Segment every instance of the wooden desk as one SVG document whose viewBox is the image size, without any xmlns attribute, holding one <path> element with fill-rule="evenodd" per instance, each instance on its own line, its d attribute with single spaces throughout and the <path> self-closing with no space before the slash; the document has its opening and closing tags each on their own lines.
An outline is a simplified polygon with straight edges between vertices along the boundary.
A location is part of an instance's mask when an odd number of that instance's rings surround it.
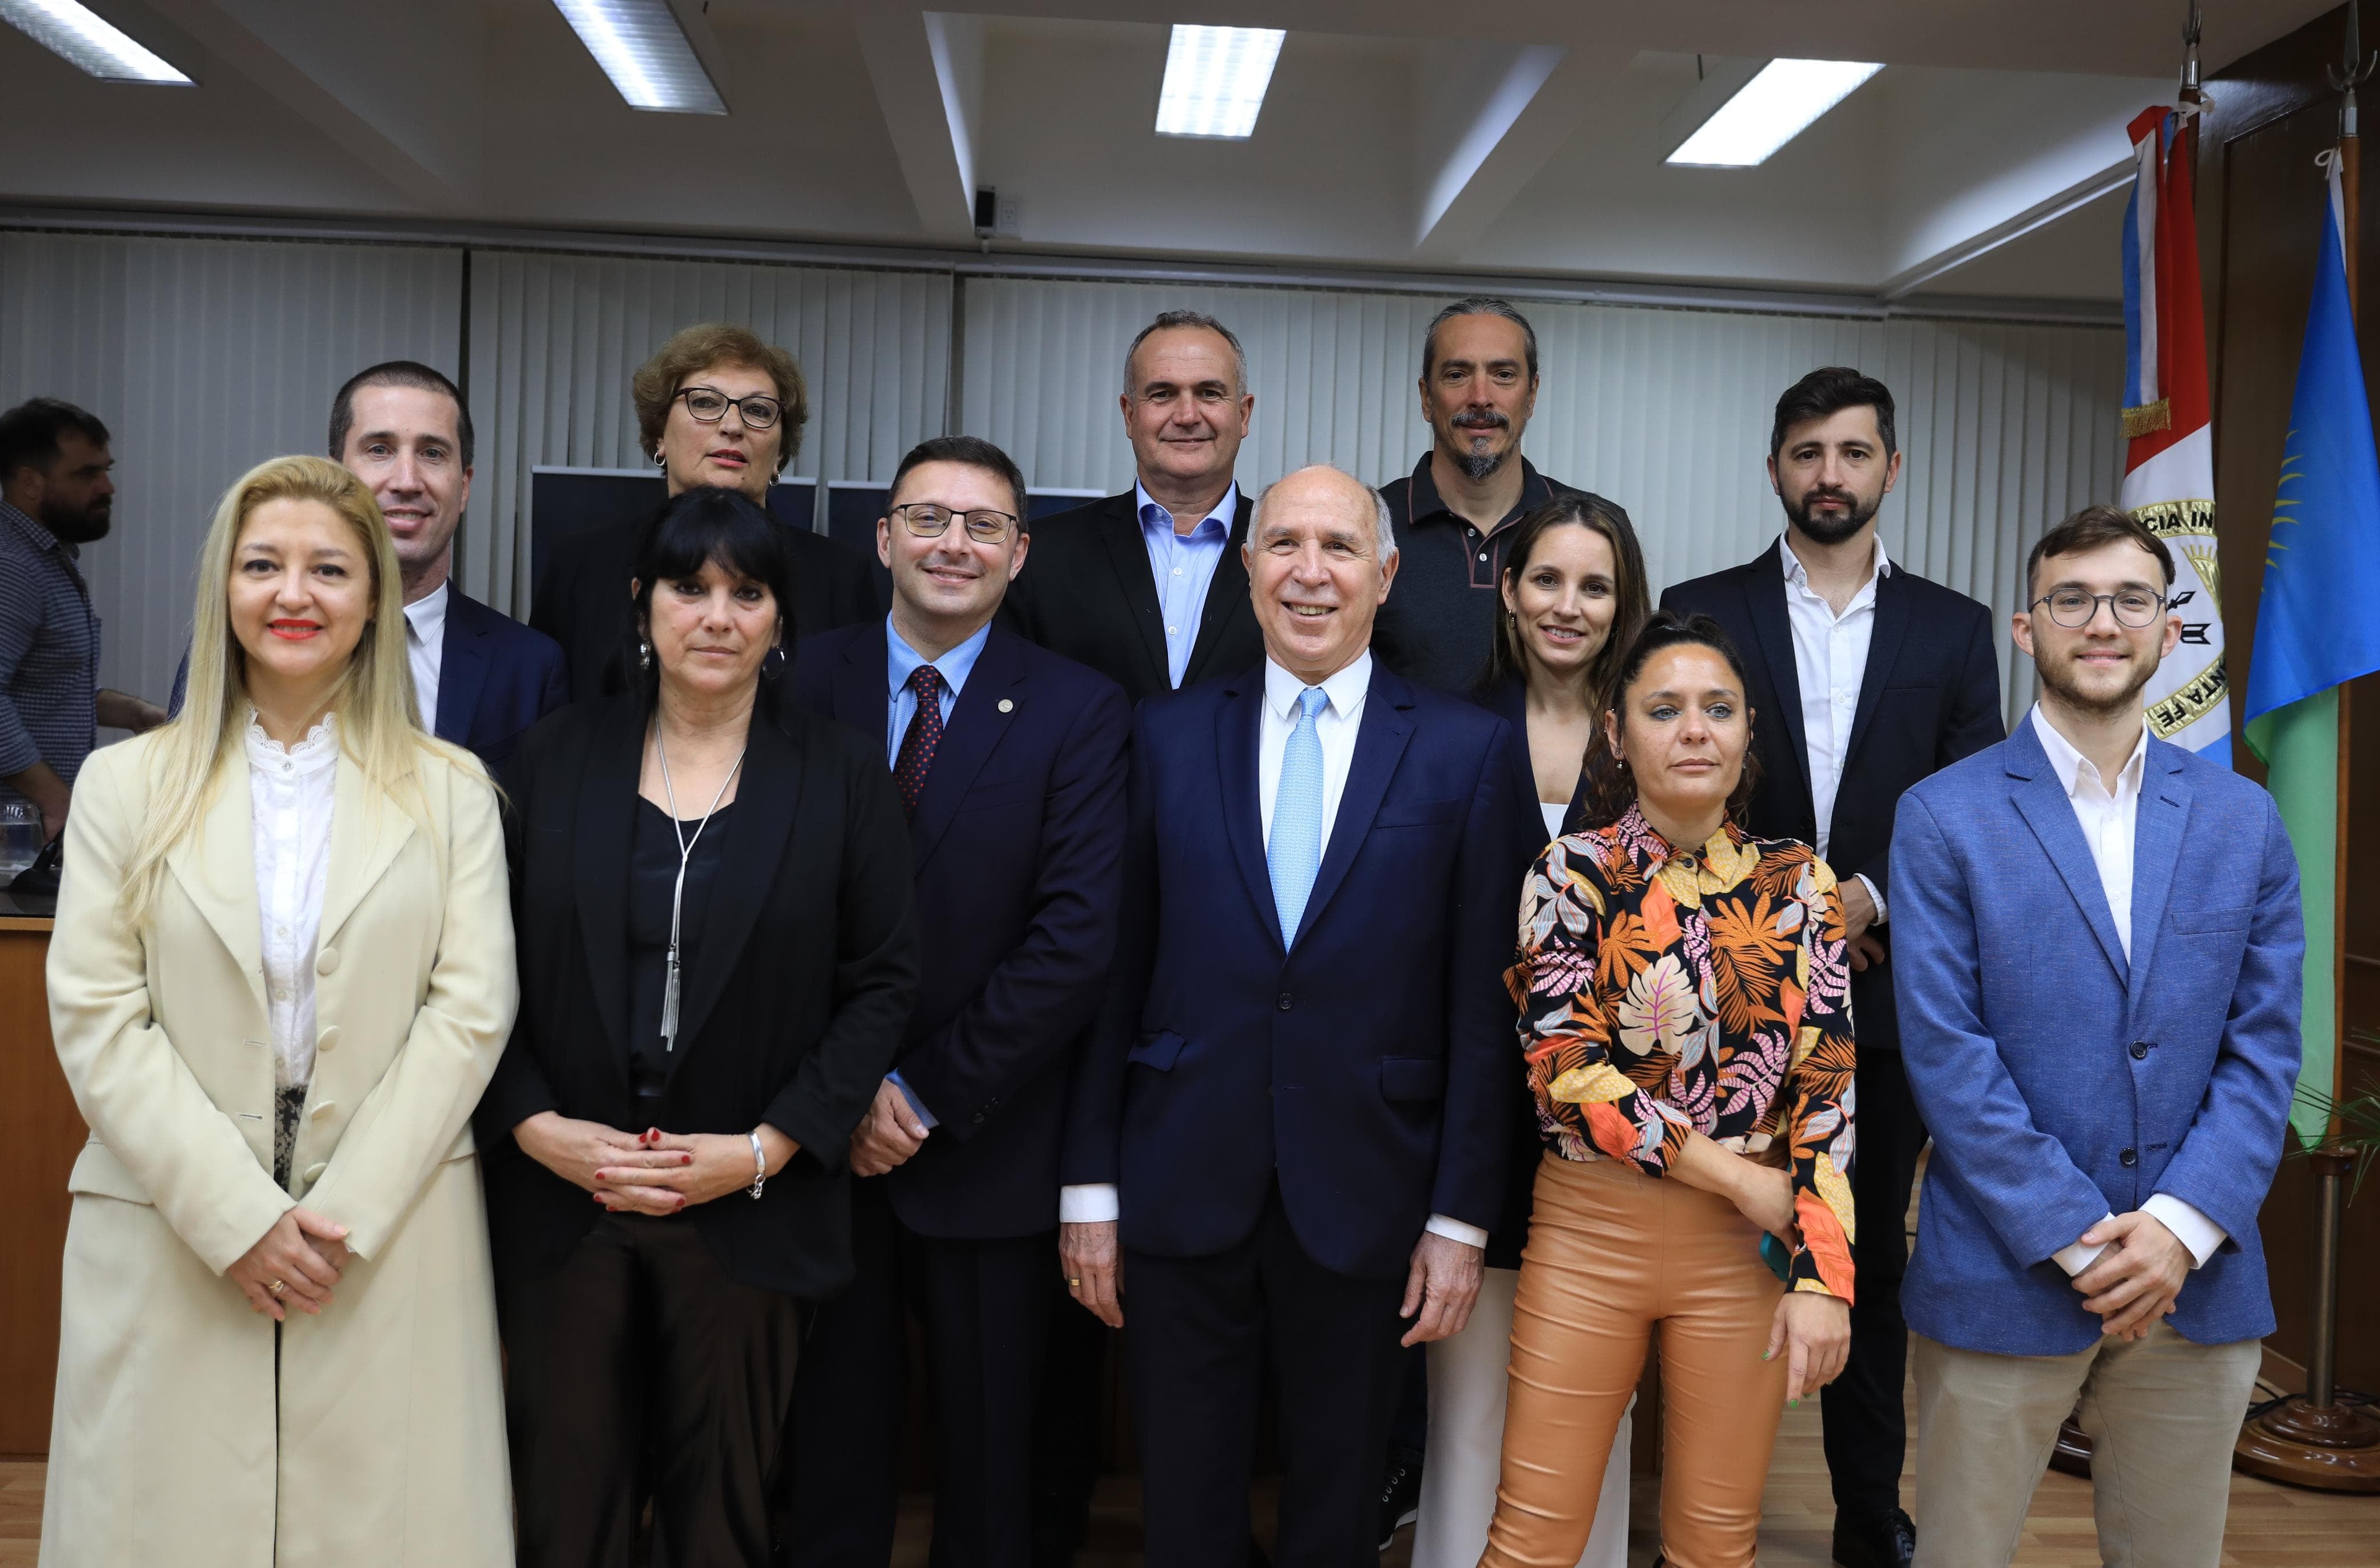
<svg viewBox="0 0 2380 1568">
<path fill-rule="evenodd" d="M 52 924 L 49 918 L 0 912 L 0 1101 L 9 1123 L 8 1143 L 20 1178 L 9 1201 L 0 1205 L 0 1457 L 43 1457 L 47 1452 L 58 1342 L 62 1254 L 69 1207 L 67 1176 L 88 1135 L 57 1063 L 50 1032 L 44 971 Z"/>
</svg>

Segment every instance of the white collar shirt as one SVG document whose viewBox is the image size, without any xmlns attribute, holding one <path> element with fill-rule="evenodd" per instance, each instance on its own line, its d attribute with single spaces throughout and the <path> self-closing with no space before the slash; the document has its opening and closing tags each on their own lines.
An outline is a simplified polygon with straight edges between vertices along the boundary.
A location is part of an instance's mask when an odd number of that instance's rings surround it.
<svg viewBox="0 0 2380 1568">
<path fill-rule="evenodd" d="M 1782 562 L 1787 612 L 1791 633 L 1818 855 L 1823 858 L 1829 854 L 1832 820 L 1873 638 L 1877 585 L 1892 569 L 1881 538 L 1875 538 L 1871 574 L 1838 617 L 1828 601 L 1811 588 L 1806 568 L 1783 535 L 1777 546 Z M 1883 893 L 1866 876 L 1858 877 L 1876 906 L 1878 924 L 1886 918 Z"/>
<path fill-rule="evenodd" d="M 310 1084 L 316 1051 L 315 956 L 326 885 L 339 745 L 335 717 L 326 717 L 295 746 L 285 748 L 268 737 L 252 711 L 243 735 L 249 773 L 252 838 L 269 1027 L 279 1087 L 297 1089 Z"/>
<path fill-rule="evenodd" d="M 1349 772 L 1373 667 L 1372 656 L 1367 649 L 1351 662 L 1318 684 L 1330 700 L 1317 716 L 1316 729 L 1323 760 L 1322 845 L 1326 851 Z M 1269 846 L 1285 748 L 1298 724 L 1305 682 L 1267 657 L 1257 757 L 1258 776 L 1256 782 L 1263 835 Z"/>
<path fill-rule="evenodd" d="M 443 632 L 448 608 L 451 581 L 404 607 L 408 660 L 414 683 L 418 720 L 424 730 L 434 732 L 437 719 L 439 687 L 443 666 Z"/>
</svg>

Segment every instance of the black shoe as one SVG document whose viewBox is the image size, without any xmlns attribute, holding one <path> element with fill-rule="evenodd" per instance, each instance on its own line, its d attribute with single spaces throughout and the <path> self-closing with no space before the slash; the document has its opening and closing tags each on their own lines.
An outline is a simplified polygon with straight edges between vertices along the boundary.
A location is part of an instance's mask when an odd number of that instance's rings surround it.
<svg viewBox="0 0 2380 1568">
<path fill-rule="evenodd" d="M 1915 1525 L 1906 1512 L 1895 1507 L 1885 1514 L 1837 1513 L 1832 1538 L 1832 1560 L 1842 1568 L 1910 1568 L 1913 1559 L 1916 1538 Z"/>
<path fill-rule="evenodd" d="M 1401 1458 L 1392 1461 L 1384 1481 L 1380 1501 L 1379 1550 L 1386 1551 L 1399 1529 L 1417 1519 L 1419 1491 L 1422 1470 L 1420 1463 Z"/>
</svg>

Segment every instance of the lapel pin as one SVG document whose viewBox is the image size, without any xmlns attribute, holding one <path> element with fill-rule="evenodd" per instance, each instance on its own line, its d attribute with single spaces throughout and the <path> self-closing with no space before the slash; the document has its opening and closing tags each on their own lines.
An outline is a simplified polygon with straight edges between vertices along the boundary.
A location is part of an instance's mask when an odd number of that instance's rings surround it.
<svg viewBox="0 0 2380 1568">
<path fill-rule="evenodd" d="M 1014 705 L 1014 700 L 1007 699 L 1002 699 L 998 704 L 998 711 L 1002 713 L 1007 713 L 1013 711 Z"/>
</svg>

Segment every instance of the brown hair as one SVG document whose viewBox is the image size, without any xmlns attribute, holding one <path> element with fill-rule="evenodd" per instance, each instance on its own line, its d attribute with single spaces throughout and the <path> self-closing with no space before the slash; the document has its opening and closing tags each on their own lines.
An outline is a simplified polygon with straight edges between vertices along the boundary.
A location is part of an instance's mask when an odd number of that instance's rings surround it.
<svg viewBox="0 0 2380 1568">
<path fill-rule="evenodd" d="M 1619 712 L 1625 731 L 1625 696 L 1654 654 L 1675 646 L 1696 645 L 1712 649 L 1727 662 L 1745 694 L 1746 711 L 1749 715 L 1749 687 L 1742 662 L 1719 624 L 1710 616 L 1698 614 L 1682 617 L 1667 609 L 1653 613 L 1626 649 L 1610 696 L 1609 709 Z M 1589 796 L 1585 826 L 1593 830 L 1617 821 L 1637 802 L 1637 784 L 1624 760 L 1612 760 L 1605 769 L 1588 771 Z M 1742 827 L 1743 812 L 1760 780 L 1758 751 L 1750 743 L 1750 723 L 1747 720 L 1747 742 L 1738 783 L 1726 802 L 1727 816 Z"/>
<path fill-rule="evenodd" d="M 783 408 L 778 427 L 777 473 L 781 473 L 797 452 L 808 414 L 806 383 L 796 362 L 788 351 L 765 342 L 750 329 L 731 323 L 712 322 L 690 326 L 676 333 L 632 375 L 631 389 L 643 448 L 648 456 L 657 453 L 674 396 L 687 376 L 720 365 L 735 366 L 763 372 L 772 380 Z"/>
<path fill-rule="evenodd" d="M 2177 573 L 2169 547 L 2132 514 L 2116 506 L 2097 504 L 2087 505 L 2045 533 L 2029 553 L 2025 566 L 2025 592 L 2028 600 L 2033 599 L 2039 563 L 2050 557 L 2085 553 L 2119 541 L 2129 541 L 2152 555 L 2161 567 L 2165 586 L 2170 590 Z"/>
</svg>

